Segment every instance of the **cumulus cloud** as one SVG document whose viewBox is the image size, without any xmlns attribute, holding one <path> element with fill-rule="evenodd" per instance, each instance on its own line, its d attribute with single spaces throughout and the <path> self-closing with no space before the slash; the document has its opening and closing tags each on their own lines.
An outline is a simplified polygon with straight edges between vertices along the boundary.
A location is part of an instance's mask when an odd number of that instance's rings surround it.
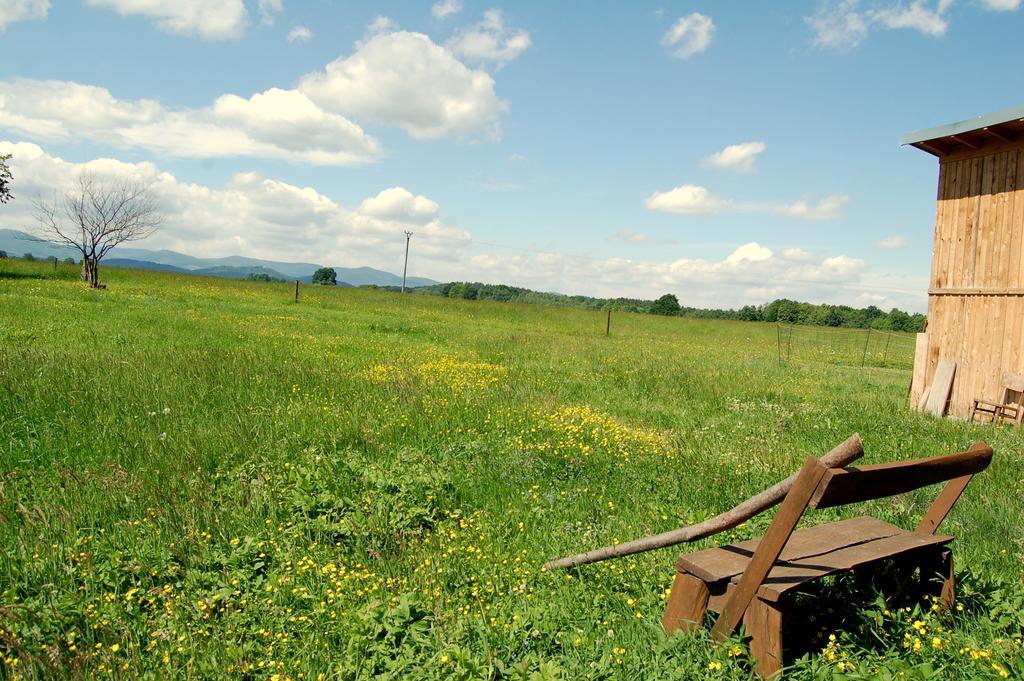
<svg viewBox="0 0 1024 681">
<path fill-rule="evenodd" d="M 927 7 L 920 1 L 916 1 L 907 6 L 902 5 L 874 10 L 869 14 L 872 20 L 889 29 L 898 29 L 909 28 L 934 37 L 940 37 L 945 35 L 948 25 L 946 21 L 938 12 Z"/>
<path fill-rule="evenodd" d="M 926 0 L 912 0 L 908 5 L 902 2 L 888 3 L 863 9 L 860 0 L 825 0 L 815 15 L 805 18 L 813 33 L 812 44 L 817 47 L 839 51 L 848 51 L 860 45 L 875 27 L 892 30 L 911 29 L 932 37 L 943 37 L 950 26 L 945 15 L 954 0 L 941 0 L 931 3 Z M 984 6 L 994 10 L 1016 10 L 1020 5 L 1021 0 L 983 0 Z"/>
<path fill-rule="evenodd" d="M 272 89 L 246 99 L 235 95 L 224 95 L 206 108 L 170 110 L 154 100 L 120 101 L 104 88 L 71 82 L 17 79 L 0 82 L 0 128 L 15 131 L 34 139 L 47 140 L 86 139 L 119 147 L 136 147 L 176 156 L 197 158 L 247 156 L 266 157 L 324 165 L 346 165 L 373 160 L 379 155 L 379 144 L 356 124 L 338 114 L 324 111 L 302 94 L 293 90 Z"/>
<path fill-rule="evenodd" d="M 505 26 L 503 12 L 498 9 L 491 9 L 485 12 L 483 20 L 475 25 L 461 31 L 445 44 L 455 53 L 470 60 L 481 61 L 491 61 L 502 63 L 513 60 L 532 45 L 529 33 L 525 30 L 511 31 Z"/>
<path fill-rule="evenodd" d="M 444 0 L 435 4 L 430 8 L 435 19 L 441 20 L 445 19 L 462 11 L 464 3 L 460 0 Z"/>
<path fill-rule="evenodd" d="M 50 0 L 1 0 L 0 5 L 0 33 L 4 32 L 7 25 L 18 21 L 33 20 L 43 20 L 47 17 L 50 5 Z"/>
<path fill-rule="evenodd" d="M 679 19 L 662 38 L 661 43 L 674 57 L 685 60 L 694 55 L 705 51 L 710 45 L 715 28 L 712 20 L 708 16 L 695 12 Z"/>
<path fill-rule="evenodd" d="M 555 253 L 542 253 L 511 256 L 476 254 L 460 259 L 460 279 L 512 283 L 537 289 L 603 296 L 630 296 L 655 298 L 667 292 L 676 292 L 685 305 L 720 308 L 765 303 L 778 296 L 818 302 L 851 303 L 860 291 L 876 288 L 868 282 L 870 270 L 864 261 L 851 257 L 815 255 L 800 259 L 793 259 L 757 243 L 740 245 L 722 260 L 684 258 L 659 261 L 639 261 L 622 258 L 583 258 Z M 896 292 L 903 308 L 920 309 L 924 303 L 926 285 L 922 282 L 920 292 Z"/>
<path fill-rule="evenodd" d="M 307 26 L 295 26 L 287 33 L 287 42 L 291 44 L 298 43 L 305 43 L 312 39 L 313 33 Z"/>
<path fill-rule="evenodd" d="M 0 128 L 43 141 L 55 139 L 84 139 L 125 147 L 139 147 L 185 157 L 260 156 L 325 165 L 346 165 L 378 158 L 380 145 L 351 118 L 400 127 L 417 139 L 452 137 L 474 140 L 500 137 L 500 116 L 508 105 L 496 96 L 494 79 L 485 71 L 467 67 L 449 50 L 422 34 L 397 31 L 373 34 L 356 44 L 355 51 L 302 78 L 297 90 L 274 88 L 245 98 L 228 93 L 208 107 L 197 109 L 171 109 L 154 100 L 119 100 L 104 88 L 72 82 L 19 79 L 0 81 Z M 312 33 L 305 27 L 297 27 L 287 36 L 290 42 L 306 40 Z"/>
<path fill-rule="evenodd" d="M 498 117 L 507 105 L 495 95 L 494 79 L 484 71 L 471 69 L 457 59 L 452 53 L 423 34 L 401 31 L 372 36 L 358 44 L 355 54 L 332 62 L 323 70 L 301 78 L 299 90 L 327 111 L 360 117 L 400 127 L 416 138 L 427 139 L 450 136 L 471 137 L 482 133 L 492 136 L 498 135 Z"/>
<path fill-rule="evenodd" d="M 814 34 L 812 43 L 818 47 L 840 51 L 850 50 L 860 45 L 866 38 L 870 29 L 869 20 L 859 9 L 859 0 L 843 0 L 837 4 L 824 4 L 815 15 L 806 19 Z"/>
<path fill-rule="evenodd" d="M 906 238 L 896 235 L 895 235 L 881 239 L 877 244 L 877 248 L 884 250 L 898 250 L 906 247 L 907 243 Z"/>
<path fill-rule="evenodd" d="M 147 248 L 167 248 L 203 257 L 235 255 L 346 266 L 368 265 L 396 271 L 401 265 L 405 229 L 415 231 L 414 273 L 442 280 L 473 280 L 521 285 L 537 289 L 605 296 L 655 297 L 674 290 L 688 306 L 717 307 L 761 303 L 780 296 L 818 302 L 851 303 L 863 291 L 891 296 L 902 309 L 923 309 L 928 281 L 873 273 L 864 261 L 843 255 L 818 255 L 794 247 L 777 252 L 759 243 L 742 244 L 721 260 L 684 258 L 656 261 L 637 261 L 621 258 L 582 258 L 548 251 L 512 256 L 481 252 L 470 233 L 443 221 L 438 204 L 403 187 L 388 188 L 350 208 L 311 187 L 301 187 L 253 173 L 239 173 L 221 188 L 183 182 L 151 163 L 127 163 L 107 158 L 76 164 L 51 155 L 35 144 L 0 142 L 0 154 L 13 153 L 12 167 L 24 194 L 47 193 L 68 188 L 84 168 L 104 176 L 135 176 L 151 182 L 166 220 L 156 235 L 137 245 Z M 33 221 L 31 203 L 14 201 L 0 213 L 0 227 L 23 229 Z"/>
<path fill-rule="evenodd" d="M 389 189 L 370 200 L 370 210 L 346 207 L 311 187 L 301 187 L 253 173 L 238 173 L 223 187 L 217 188 L 183 182 L 151 163 L 127 163 L 111 159 L 98 159 L 84 163 L 73 163 L 49 154 L 36 144 L 0 142 L 0 153 L 13 153 L 12 165 L 24 195 L 47 194 L 69 188 L 83 169 L 105 177 L 136 177 L 151 183 L 165 219 L 161 230 L 139 246 L 150 248 L 169 248 L 198 256 L 215 257 L 236 254 L 279 260 L 285 251 L 292 259 L 342 265 L 390 265 L 404 247 L 403 229 L 414 228 L 423 243 L 418 243 L 418 258 L 448 258 L 472 238 L 468 233 L 440 222 L 436 203 L 401 188 Z M 13 202 L 0 216 L 0 226 L 21 229 L 32 223 L 31 205 L 27 202 Z M 411 200 L 390 202 L 408 210 L 382 215 L 373 201 L 387 203 L 391 196 L 411 196 Z"/>
<path fill-rule="evenodd" d="M 375 18 L 368 26 L 368 33 L 373 34 L 390 31 L 396 28 L 395 22 L 391 18 L 381 15 Z"/>
<path fill-rule="evenodd" d="M 740 172 L 749 172 L 753 170 L 756 159 L 759 154 L 765 151 L 766 145 L 762 142 L 748 142 L 729 146 L 703 159 L 701 163 L 703 166 L 730 169 Z"/>
<path fill-rule="evenodd" d="M 730 202 L 719 198 L 708 191 L 705 187 L 687 184 L 676 187 L 666 192 L 656 192 L 646 199 L 645 204 L 648 209 L 662 212 L 688 214 L 707 214 L 721 212 L 730 208 Z"/>
<path fill-rule="evenodd" d="M 423 196 L 416 196 L 403 187 L 393 187 L 383 190 L 375 196 L 364 200 L 359 207 L 359 213 L 387 220 L 420 224 L 425 224 L 436 218 L 440 209 L 437 203 Z"/>
<path fill-rule="evenodd" d="M 744 262 L 742 261 L 756 262 L 768 260 L 773 256 L 773 252 L 769 249 L 755 242 L 750 242 L 739 247 L 726 258 L 725 262 L 730 264 Z"/>
<path fill-rule="evenodd" d="M 276 20 L 277 15 L 283 11 L 283 0 L 258 0 L 257 10 L 260 17 L 261 24 L 267 26 L 273 26 Z"/>
<path fill-rule="evenodd" d="M 175 0 L 171 3 L 164 0 L 84 0 L 90 6 L 110 8 L 123 16 L 141 16 L 150 18 L 160 30 L 174 34 L 197 37 L 208 40 L 222 40 L 237 39 L 243 34 L 248 22 L 248 13 L 242 0 Z M 276 0 L 270 0 L 267 4 L 274 5 Z M 266 0 L 260 3 L 261 10 Z"/>
<path fill-rule="evenodd" d="M 806 200 L 801 200 L 788 204 L 769 206 L 771 211 L 779 214 L 802 219 L 815 220 L 821 220 L 832 219 L 839 216 L 841 207 L 848 202 L 849 197 L 838 194 L 833 194 L 822 199 L 815 204 Z"/>
<path fill-rule="evenodd" d="M 739 202 L 717 196 L 703 186 L 685 184 L 664 192 L 655 192 L 645 200 L 645 204 L 648 209 L 660 212 L 683 214 L 709 214 L 729 212 L 754 212 L 773 213 L 801 219 L 814 220 L 832 219 L 839 215 L 839 210 L 848 200 L 848 196 L 837 194 L 828 196 L 815 203 L 804 199 L 789 203 L 771 203 Z"/>
</svg>

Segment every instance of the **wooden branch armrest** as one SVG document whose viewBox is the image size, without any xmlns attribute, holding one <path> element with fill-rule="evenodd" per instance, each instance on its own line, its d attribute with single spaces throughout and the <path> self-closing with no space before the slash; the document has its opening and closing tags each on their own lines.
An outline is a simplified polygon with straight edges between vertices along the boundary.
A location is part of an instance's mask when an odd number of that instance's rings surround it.
<svg viewBox="0 0 1024 681">
<path fill-rule="evenodd" d="M 997 408 L 1003 408 L 1007 406 L 1017 406 L 1015 405 L 1007 404 L 996 402 L 979 399 L 974 399 L 973 403 L 975 407 L 983 405 L 992 407 Z"/>
</svg>

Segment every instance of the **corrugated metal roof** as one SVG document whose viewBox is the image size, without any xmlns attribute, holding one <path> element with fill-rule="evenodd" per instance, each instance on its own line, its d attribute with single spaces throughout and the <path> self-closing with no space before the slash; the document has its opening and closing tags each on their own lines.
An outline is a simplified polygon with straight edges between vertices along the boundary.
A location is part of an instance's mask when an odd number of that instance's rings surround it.
<svg viewBox="0 0 1024 681">
<path fill-rule="evenodd" d="M 937 127 L 916 131 L 904 135 L 901 141 L 902 145 L 914 144 L 964 134 L 969 132 L 1016 121 L 1024 121 L 1024 106 L 1022 106 L 980 116 L 970 119 Z"/>
</svg>

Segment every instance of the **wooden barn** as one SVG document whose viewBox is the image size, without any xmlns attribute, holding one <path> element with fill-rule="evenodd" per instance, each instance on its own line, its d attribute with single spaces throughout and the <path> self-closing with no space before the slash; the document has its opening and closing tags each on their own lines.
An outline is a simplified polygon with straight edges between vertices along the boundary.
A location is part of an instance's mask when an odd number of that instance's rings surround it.
<svg viewBox="0 0 1024 681">
<path fill-rule="evenodd" d="M 905 135 L 902 141 L 939 158 L 937 204 L 926 332 L 918 336 L 910 406 L 962 418 L 970 418 L 974 400 L 1002 401 L 1007 381 L 1018 386 L 1024 369 L 1024 172 L 1024 107 Z"/>
</svg>

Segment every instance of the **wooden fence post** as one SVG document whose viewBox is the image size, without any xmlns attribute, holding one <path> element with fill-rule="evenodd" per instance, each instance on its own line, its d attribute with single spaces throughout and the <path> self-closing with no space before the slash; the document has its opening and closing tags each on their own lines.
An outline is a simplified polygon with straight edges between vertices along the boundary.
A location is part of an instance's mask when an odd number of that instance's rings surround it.
<svg viewBox="0 0 1024 681">
<path fill-rule="evenodd" d="M 861 366 L 863 367 L 865 366 L 866 358 L 871 331 L 871 326 L 867 327 L 867 332 L 863 349 L 862 354 L 862 361 Z"/>
<path fill-rule="evenodd" d="M 297 304 L 299 300 L 299 288 L 300 284 L 299 280 L 295 280 L 294 296 L 294 300 Z"/>
<path fill-rule="evenodd" d="M 608 308 L 607 312 L 606 333 L 606 337 L 610 335 L 611 313 L 611 308 Z"/>
</svg>

